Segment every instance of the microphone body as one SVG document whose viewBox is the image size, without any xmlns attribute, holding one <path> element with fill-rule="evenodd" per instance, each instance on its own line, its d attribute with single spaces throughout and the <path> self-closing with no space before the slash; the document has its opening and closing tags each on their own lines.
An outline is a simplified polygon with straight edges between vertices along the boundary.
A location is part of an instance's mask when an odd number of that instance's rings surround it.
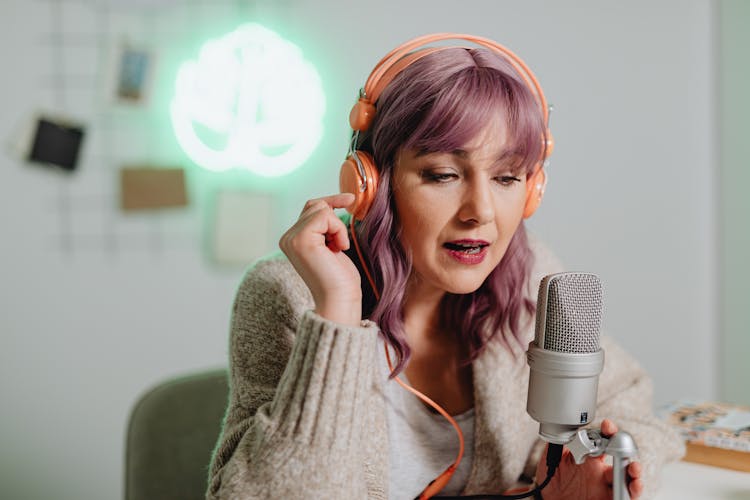
<svg viewBox="0 0 750 500">
<path fill-rule="evenodd" d="M 604 352 L 599 345 L 602 303 L 602 290 L 600 281 L 595 275 L 586 273 L 560 273 L 547 276 L 541 282 L 538 296 L 535 339 L 529 345 L 527 356 L 530 372 L 526 412 L 540 424 L 539 436 L 547 442 L 558 444 L 568 443 L 575 435 L 579 427 L 590 423 L 595 415 L 599 374 L 603 370 Z"/>
</svg>

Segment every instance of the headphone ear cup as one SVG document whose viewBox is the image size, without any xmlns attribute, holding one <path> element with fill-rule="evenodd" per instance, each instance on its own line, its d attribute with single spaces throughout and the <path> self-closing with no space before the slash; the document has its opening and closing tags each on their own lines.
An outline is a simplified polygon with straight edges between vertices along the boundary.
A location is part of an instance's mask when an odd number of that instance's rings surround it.
<svg viewBox="0 0 750 500">
<path fill-rule="evenodd" d="M 525 205 L 523 213 L 523 218 L 525 219 L 531 217 L 537 209 L 541 203 L 546 185 L 546 174 L 543 168 L 540 167 L 527 181 L 527 191 Z"/>
<path fill-rule="evenodd" d="M 374 199 L 377 188 L 378 178 L 378 174 L 372 158 L 370 154 L 360 151 L 356 151 L 346 158 L 341 167 L 339 180 L 341 193 L 348 192 L 355 195 L 355 201 L 346 210 L 352 214 L 355 219 L 359 221 L 363 220 L 370 208 Z M 367 178 L 365 182 L 361 175 L 357 160 L 361 163 L 362 167 Z"/>
<path fill-rule="evenodd" d="M 545 146 L 545 152 L 543 160 L 545 160 L 551 156 L 554 150 L 555 145 L 554 138 L 548 128 L 546 132 L 546 137 L 543 141 Z"/>
</svg>

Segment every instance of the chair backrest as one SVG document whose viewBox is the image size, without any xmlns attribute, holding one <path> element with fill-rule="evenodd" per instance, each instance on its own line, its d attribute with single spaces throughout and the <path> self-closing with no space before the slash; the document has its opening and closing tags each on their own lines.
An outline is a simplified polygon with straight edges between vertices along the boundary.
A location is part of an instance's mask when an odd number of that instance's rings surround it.
<svg viewBox="0 0 750 500">
<path fill-rule="evenodd" d="M 179 500 L 204 499 L 207 487 L 208 467 L 213 449 L 217 441 L 228 400 L 227 370 L 215 370 L 185 376 L 160 383 L 140 397 L 131 412 L 126 439 L 124 500 Z"/>
</svg>

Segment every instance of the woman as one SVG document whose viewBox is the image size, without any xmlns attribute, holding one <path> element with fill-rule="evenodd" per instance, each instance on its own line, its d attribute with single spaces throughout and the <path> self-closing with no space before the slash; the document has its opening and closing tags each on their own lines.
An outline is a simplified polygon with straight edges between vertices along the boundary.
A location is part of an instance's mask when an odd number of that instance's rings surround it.
<svg viewBox="0 0 750 500">
<path fill-rule="evenodd" d="M 532 214 L 544 194 L 543 162 L 551 150 L 543 93 L 520 60 L 493 42 L 460 35 L 421 38 L 392 52 L 377 66 L 351 119 L 355 132 L 348 162 L 342 168 L 342 182 L 355 178 L 353 191 L 308 201 L 299 218 L 279 242 L 284 254 L 258 261 L 245 276 L 234 304 L 231 338 L 231 401 L 210 471 L 209 498 L 413 498 L 418 495 L 499 493 L 534 479 L 541 484 L 546 474 L 536 423 L 525 412 L 528 369 L 522 352 L 533 336 L 534 296 L 541 277 L 562 270 L 554 257 L 526 233 L 522 220 Z M 682 447 L 676 435 L 651 415 L 649 378 L 614 342 L 602 340 L 608 359 L 600 379 L 597 415 L 603 435 L 614 434 L 619 424 L 636 438 L 641 459 L 627 467 L 629 491 L 633 499 L 650 495 L 661 463 L 679 457 Z M 611 499 L 612 469 L 599 457 L 577 467 L 567 451 L 552 481 L 543 490 L 544 499 Z M 466 444 L 463 457 L 450 423 L 397 385 L 394 374 L 434 401 L 462 432 Z M 478 43 L 482 47 L 422 47 L 434 38 L 458 38 Z M 347 207 L 359 222 L 348 227 L 333 211 Z M 426 485 L 440 475 L 441 480 L 425 492 Z M 383 353 L 385 342 L 396 366 Z M 441 474 L 456 459 L 457 469 Z M 356 187 L 366 187 L 364 199 Z"/>
</svg>

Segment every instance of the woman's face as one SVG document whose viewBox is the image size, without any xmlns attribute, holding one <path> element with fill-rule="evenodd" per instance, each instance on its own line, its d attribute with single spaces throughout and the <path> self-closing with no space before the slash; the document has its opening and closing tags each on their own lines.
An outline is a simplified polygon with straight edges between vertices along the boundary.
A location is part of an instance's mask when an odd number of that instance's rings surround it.
<svg viewBox="0 0 750 500">
<path fill-rule="evenodd" d="M 445 292 L 463 294 L 475 291 L 499 263 L 522 219 L 526 192 L 526 174 L 516 172 L 513 167 L 518 158 L 505 147 L 505 120 L 498 119 L 462 148 L 451 152 L 427 153 L 403 149 L 398 156 L 393 175 L 393 192 L 401 229 L 402 245 L 412 253 L 413 268 L 410 285 L 420 292 Z"/>
</svg>

